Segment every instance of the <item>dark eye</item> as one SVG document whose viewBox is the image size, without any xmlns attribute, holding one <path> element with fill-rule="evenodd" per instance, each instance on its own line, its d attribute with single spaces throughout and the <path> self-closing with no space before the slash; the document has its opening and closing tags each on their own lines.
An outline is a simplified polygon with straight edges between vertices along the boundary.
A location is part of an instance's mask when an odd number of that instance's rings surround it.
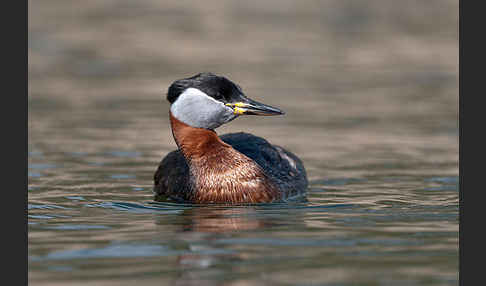
<svg viewBox="0 0 486 286">
<path fill-rule="evenodd" d="M 223 95 L 219 92 L 217 92 L 216 94 L 215 92 L 214 98 L 217 100 L 222 100 L 223 99 Z"/>
</svg>

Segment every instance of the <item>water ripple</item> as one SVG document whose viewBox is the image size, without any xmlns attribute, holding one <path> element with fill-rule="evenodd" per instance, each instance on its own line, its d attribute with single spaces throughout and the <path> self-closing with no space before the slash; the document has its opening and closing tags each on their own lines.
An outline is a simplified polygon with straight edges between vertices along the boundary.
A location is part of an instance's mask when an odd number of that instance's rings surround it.
<svg viewBox="0 0 486 286">
<path fill-rule="evenodd" d="M 172 214 L 180 213 L 183 209 L 170 207 L 166 208 L 160 207 L 154 207 L 141 204 L 126 202 L 100 202 L 102 203 L 89 204 L 85 204 L 86 207 L 93 207 L 98 208 L 113 209 L 123 211 L 127 211 L 135 213 L 159 212 L 158 211 L 166 213 L 174 213 Z"/>
<path fill-rule="evenodd" d="M 62 230 L 84 230 L 105 229 L 109 229 L 110 227 L 102 225 L 86 225 L 68 224 L 64 224 L 66 225 L 61 225 L 51 226 L 45 227 L 45 229 Z"/>
<path fill-rule="evenodd" d="M 89 259 L 104 258 L 119 258 L 142 257 L 150 257 L 173 256 L 188 254 L 210 255 L 231 254 L 236 253 L 232 250 L 216 249 L 203 249 L 193 248 L 189 249 L 175 250 L 163 245 L 144 244 L 136 243 L 117 243 L 115 242 L 110 245 L 99 248 L 88 248 L 58 251 L 52 252 L 43 257 L 37 256 L 32 256 L 28 258 L 32 261 L 53 260 Z"/>
</svg>

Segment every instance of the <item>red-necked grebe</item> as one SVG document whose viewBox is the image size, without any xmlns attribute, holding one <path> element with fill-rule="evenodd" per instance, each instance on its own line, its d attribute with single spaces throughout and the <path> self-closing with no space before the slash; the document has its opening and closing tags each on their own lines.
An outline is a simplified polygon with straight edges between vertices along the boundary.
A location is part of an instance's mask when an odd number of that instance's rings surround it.
<svg viewBox="0 0 486 286">
<path fill-rule="evenodd" d="M 226 78 L 209 73 L 201 73 L 194 76 L 176 81 L 168 88 L 167 99 L 171 104 L 169 114 L 173 137 L 179 149 L 169 153 L 161 162 L 154 176 L 154 191 L 156 200 L 171 200 L 180 202 L 237 204 L 282 201 L 305 196 L 308 183 L 304 166 L 298 157 L 281 147 L 268 143 L 265 139 L 246 133 L 230 133 L 218 137 L 214 129 L 242 115 L 259 115 L 264 116 L 285 114 L 279 109 L 260 103 L 246 97 L 240 87 Z"/>
</svg>

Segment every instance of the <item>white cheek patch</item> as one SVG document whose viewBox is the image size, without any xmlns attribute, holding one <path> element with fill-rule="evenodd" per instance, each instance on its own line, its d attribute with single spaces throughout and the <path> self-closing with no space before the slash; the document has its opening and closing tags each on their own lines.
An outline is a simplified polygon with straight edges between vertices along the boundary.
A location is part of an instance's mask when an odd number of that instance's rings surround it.
<svg viewBox="0 0 486 286">
<path fill-rule="evenodd" d="M 173 116 L 185 123 L 193 127 L 213 129 L 218 127 L 223 124 L 232 120 L 237 116 L 233 114 L 233 110 L 222 103 L 209 96 L 200 90 L 195 88 L 188 88 L 181 94 L 179 96 L 176 101 L 172 104 L 170 109 Z"/>
</svg>

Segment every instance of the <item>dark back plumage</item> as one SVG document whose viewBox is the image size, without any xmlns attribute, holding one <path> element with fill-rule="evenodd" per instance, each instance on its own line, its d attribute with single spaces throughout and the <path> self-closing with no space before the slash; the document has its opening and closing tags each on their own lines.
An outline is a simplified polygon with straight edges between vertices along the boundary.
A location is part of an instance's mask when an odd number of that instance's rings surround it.
<svg viewBox="0 0 486 286">
<path fill-rule="evenodd" d="M 292 153 L 276 145 L 272 145 L 263 138 L 243 132 L 226 134 L 219 137 L 225 142 L 230 145 L 237 151 L 248 157 L 258 164 L 281 192 L 283 200 L 296 199 L 301 199 L 305 197 L 307 185 L 307 177 L 305 169 L 301 160 Z M 154 192 L 156 195 L 156 200 L 164 200 L 168 198 L 178 201 L 188 200 L 194 191 L 190 189 L 191 183 L 191 179 L 188 165 L 180 150 L 176 150 L 169 153 L 161 162 L 154 176 Z"/>
</svg>

